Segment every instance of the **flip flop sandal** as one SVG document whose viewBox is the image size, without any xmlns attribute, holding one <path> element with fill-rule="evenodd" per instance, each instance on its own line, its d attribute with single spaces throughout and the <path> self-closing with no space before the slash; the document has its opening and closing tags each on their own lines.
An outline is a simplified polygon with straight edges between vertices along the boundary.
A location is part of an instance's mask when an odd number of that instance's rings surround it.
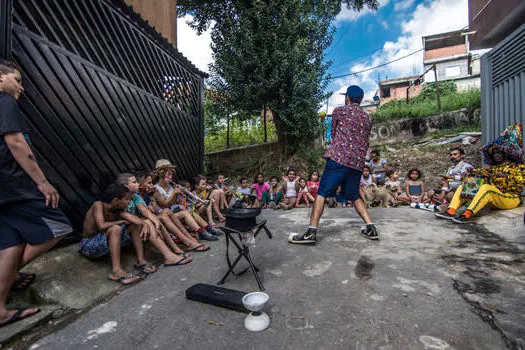
<svg viewBox="0 0 525 350">
<path fill-rule="evenodd" d="M 175 263 L 171 264 L 164 264 L 165 267 L 176 266 L 180 266 L 185 265 L 191 262 L 188 257 L 185 256 L 180 260 Z"/>
<path fill-rule="evenodd" d="M 127 274 L 119 278 L 115 279 L 108 277 L 108 279 L 114 282 L 118 282 L 124 285 L 130 285 L 134 284 L 138 282 L 142 279 L 138 276 L 136 276 L 131 273 L 127 273 Z M 136 282 L 124 283 L 125 280 L 136 278 L 134 277 L 139 277 L 139 280 L 135 281 Z"/>
<path fill-rule="evenodd" d="M 13 284 L 11 288 L 11 291 L 22 291 L 28 288 L 36 279 L 36 274 L 30 273 L 32 274 L 27 274 L 19 272 L 18 277 Z"/>
<path fill-rule="evenodd" d="M 153 271 L 148 271 L 147 268 L 155 266 L 150 263 L 146 263 L 141 265 L 136 265 L 135 263 L 134 267 L 135 269 L 145 274 L 151 274 L 157 272 L 157 269 L 156 269 Z"/>
<path fill-rule="evenodd" d="M 37 311 L 28 315 L 26 315 L 22 317 L 22 313 L 23 315 L 24 311 L 29 310 L 26 308 L 18 308 L 16 312 L 11 316 L 9 320 L 4 323 L 0 325 L 0 328 L 6 326 L 10 324 L 21 320 L 34 315 L 40 312 L 40 309 L 37 309 Z"/>
<path fill-rule="evenodd" d="M 197 252 L 203 252 L 207 251 L 211 249 L 209 246 L 206 246 L 206 249 L 202 250 L 197 250 L 200 248 L 205 247 L 204 244 L 199 244 L 199 245 L 191 249 L 188 249 L 188 251 Z"/>
</svg>

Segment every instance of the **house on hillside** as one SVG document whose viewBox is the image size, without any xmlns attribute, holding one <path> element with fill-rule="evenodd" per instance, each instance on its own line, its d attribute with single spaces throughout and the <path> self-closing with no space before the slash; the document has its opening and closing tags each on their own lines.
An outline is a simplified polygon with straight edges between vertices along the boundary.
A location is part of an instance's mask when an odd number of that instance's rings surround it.
<svg viewBox="0 0 525 350">
<path fill-rule="evenodd" d="M 482 105 L 482 133 L 484 142 L 494 139 L 511 123 L 518 122 L 525 124 L 525 28 L 524 20 L 525 16 L 525 1 L 518 0 L 493 1 L 489 0 L 469 0 L 469 25 L 471 33 L 470 37 L 472 49 L 493 49 L 481 57 Z"/>
<path fill-rule="evenodd" d="M 468 33 L 460 30 L 451 32 L 437 34 L 422 37 L 424 52 L 424 71 L 430 70 L 425 75 L 425 82 L 430 83 L 435 81 L 435 76 L 434 71 L 431 69 L 435 64 L 436 68 L 438 81 L 453 81 L 457 84 L 458 91 L 464 91 L 473 88 L 480 88 L 481 84 L 480 75 L 480 56 L 470 54 Z"/>
<path fill-rule="evenodd" d="M 403 100 L 417 96 L 421 91 L 421 87 L 422 81 L 419 76 L 406 76 L 408 77 L 403 77 L 379 81 L 379 94 L 380 104 L 383 104 L 391 100 Z"/>
<path fill-rule="evenodd" d="M 364 111 L 368 113 L 372 113 L 376 111 L 380 104 L 380 99 L 378 95 L 379 90 L 378 92 L 377 90 L 376 93 L 373 98 L 372 100 L 363 100 L 363 101 L 360 105 L 360 106 Z"/>
</svg>

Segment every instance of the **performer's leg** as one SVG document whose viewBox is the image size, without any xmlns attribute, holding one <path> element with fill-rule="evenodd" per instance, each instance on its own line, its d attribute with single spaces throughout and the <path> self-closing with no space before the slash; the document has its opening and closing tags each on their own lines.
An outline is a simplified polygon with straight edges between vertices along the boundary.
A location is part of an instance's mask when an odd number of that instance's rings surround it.
<svg viewBox="0 0 525 350">
<path fill-rule="evenodd" d="M 515 196 L 503 193 L 495 186 L 486 184 L 481 186 L 476 195 L 467 209 L 473 215 L 477 214 L 480 210 L 488 204 L 492 204 L 496 208 L 505 210 L 510 209 L 516 208 L 520 203 L 519 196 Z M 469 216 L 470 213 L 465 212 L 465 216 Z"/>
<path fill-rule="evenodd" d="M 460 185 L 457 190 L 456 190 L 452 199 L 448 207 L 448 208 L 447 212 L 452 215 L 455 215 L 457 211 L 466 200 L 463 198 L 461 198 L 461 194 L 463 187 L 464 186 Z"/>
<path fill-rule="evenodd" d="M 325 202 L 326 198 L 319 194 L 318 193 L 313 204 L 311 217 L 310 218 L 310 226 L 313 227 L 318 227 L 320 219 L 324 211 Z"/>
</svg>

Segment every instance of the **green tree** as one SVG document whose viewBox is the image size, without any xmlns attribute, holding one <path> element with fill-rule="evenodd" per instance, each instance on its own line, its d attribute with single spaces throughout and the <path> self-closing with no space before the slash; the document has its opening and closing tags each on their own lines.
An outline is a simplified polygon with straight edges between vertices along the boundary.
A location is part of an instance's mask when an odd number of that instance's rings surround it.
<svg viewBox="0 0 525 350">
<path fill-rule="evenodd" d="M 344 5 L 357 11 L 366 7 L 377 10 L 378 4 L 377 0 L 220 0 L 216 1 L 184 0 L 179 3 L 179 13 L 183 15 L 190 12 L 194 16 L 191 24 L 200 34 L 212 25 L 212 48 L 215 62 L 210 68 L 211 77 L 208 83 L 212 89 L 229 97 L 228 102 L 229 107 L 237 112 L 236 118 L 240 119 L 266 107 L 270 108 L 273 114 L 279 142 L 283 145 L 295 145 L 315 139 L 321 130 L 321 121 L 317 114 L 318 109 L 327 96 L 325 90 L 327 83 L 326 71 L 330 63 L 324 60 L 324 52 L 332 41 L 335 29 L 332 25 L 334 19 Z"/>
</svg>

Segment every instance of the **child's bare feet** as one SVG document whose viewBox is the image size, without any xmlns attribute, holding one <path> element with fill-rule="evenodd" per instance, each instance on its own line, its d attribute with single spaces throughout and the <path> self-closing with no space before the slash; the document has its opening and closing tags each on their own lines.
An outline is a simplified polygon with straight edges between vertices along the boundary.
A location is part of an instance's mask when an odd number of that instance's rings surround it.
<svg viewBox="0 0 525 350">
<path fill-rule="evenodd" d="M 143 263 L 138 265 L 136 264 L 135 263 L 134 268 L 146 274 L 150 274 L 154 273 L 158 270 L 156 266 L 152 264 L 145 262 Z"/>
<path fill-rule="evenodd" d="M 169 258 L 164 261 L 164 266 L 173 266 L 184 265 L 190 263 L 192 260 L 193 259 L 189 256 L 183 255 L 179 256 L 177 255 L 173 255 L 175 256 Z"/>
<path fill-rule="evenodd" d="M 126 273 L 126 272 L 122 270 L 115 273 L 111 273 L 108 278 L 113 281 L 123 283 L 121 284 L 128 285 L 133 284 L 139 282 L 141 278 L 130 273 Z"/>
<path fill-rule="evenodd" d="M 210 247 L 204 244 L 196 243 L 189 245 L 187 248 L 188 251 L 201 252 L 202 252 L 206 251 L 210 249 Z"/>
</svg>

